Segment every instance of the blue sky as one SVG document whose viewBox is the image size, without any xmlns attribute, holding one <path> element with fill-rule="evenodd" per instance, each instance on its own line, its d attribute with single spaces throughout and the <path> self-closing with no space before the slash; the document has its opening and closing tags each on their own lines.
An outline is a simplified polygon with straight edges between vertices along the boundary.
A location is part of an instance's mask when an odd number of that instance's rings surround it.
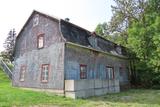
<svg viewBox="0 0 160 107">
<path fill-rule="evenodd" d="M 3 49 L 3 44 L 8 33 L 10 29 L 15 28 L 17 33 L 18 34 L 20 30 L 32 12 L 33 10 L 37 10 L 41 12 L 46 13 L 50 15 L 55 16 L 59 18 L 65 19 L 66 17 L 70 18 L 70 22 L 80 26 L 88 30 L 93 31 L 98 23 L 108 22 L 110 19 L 112 15 L 111 9 L 111 5 L 115 4 L 114 3 L 113 0 L 2 0 L 4 1 L 0 1 L 0 14 L 0 37 L 1 35 L 0 44 L 0 51 L 4 50 Z"/>
</svg>

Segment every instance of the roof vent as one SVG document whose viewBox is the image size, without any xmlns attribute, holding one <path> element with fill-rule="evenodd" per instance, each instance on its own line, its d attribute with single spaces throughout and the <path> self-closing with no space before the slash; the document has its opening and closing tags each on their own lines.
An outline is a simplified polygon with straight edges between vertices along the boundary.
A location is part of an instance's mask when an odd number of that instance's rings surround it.
<svg viewBox="0 0 160 107">
<path fill-rule="evenodd" d="M 65 18 L 65 21 L 69 22 L 71 20 L 69 18 Z"/>
</svg>

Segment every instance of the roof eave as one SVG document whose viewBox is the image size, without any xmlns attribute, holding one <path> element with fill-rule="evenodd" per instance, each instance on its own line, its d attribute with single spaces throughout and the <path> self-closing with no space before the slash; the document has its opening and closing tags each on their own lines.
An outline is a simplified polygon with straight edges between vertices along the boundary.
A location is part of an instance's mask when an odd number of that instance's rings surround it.
<svg viewBox="0 0 160 107">
<path fill-rule="evenodd" d="M 70 42 L 66 42 L 66 44 L 67 44 L 79 47 L 91 50 L 99 52 L 107 55 L 119 58 L 124 59 L 128 59 L 128 57 L 121 55 L 115 55 L 108 52 L 103 51 L 95 49 L 91 47 L 88 47 L 81 45 Z"/>
</svg>

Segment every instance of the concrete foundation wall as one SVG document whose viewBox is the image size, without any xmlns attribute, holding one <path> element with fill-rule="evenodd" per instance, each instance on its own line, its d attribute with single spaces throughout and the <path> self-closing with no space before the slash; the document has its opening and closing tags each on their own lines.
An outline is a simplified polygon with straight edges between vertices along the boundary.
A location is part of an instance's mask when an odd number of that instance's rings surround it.
<svg viewBox="0 0 160 107">
<path fill-rule="evenodd" d="M 119 92 L 120 90 L 119 85 L 119 81 L 117 80 L 107 80 L 93 79 L 89 80 L 85 79 L 86 80 L 65 80 L 65 96 L 73 98 L 85 98 L 91 96 L 96 96 L 103 95 L 108 93 L 112 93 Z"/>
</svg>

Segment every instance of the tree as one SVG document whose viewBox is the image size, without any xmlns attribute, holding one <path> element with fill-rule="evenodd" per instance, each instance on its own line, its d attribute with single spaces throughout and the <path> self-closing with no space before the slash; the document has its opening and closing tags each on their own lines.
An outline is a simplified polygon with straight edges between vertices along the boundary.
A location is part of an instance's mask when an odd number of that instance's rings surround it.
<svg viewBox="0 0 160 107">
<path fill-rule="evenodd" d="M 10 30 L 6 39 L 4 43 L 4 46 L 5 50 L 6 51 L 2 52 L 2 57 L 6 57 L 5 58 L 10 60 L 11 62 L 15 59 L 13 57 L 14 45 L 15 47 L 16 34 L 15 29 L 11 29 L 13 30 Z"/>
<path fill-rule="evenodd" d="M 148 5 L 143 16 L 138 22 L 136 21 L 134 21 L 128 30 L 129 37 L 128 38 L 128 47 L 132 49 L 137 55 L 137 57 L 141 59 L 142 60 L 150 61 L 150 59 L 153 55 L 153 53 L 158 47 L 157 40 L 158 42 L 160 31 L 159 32 L 160 23 L 160 19 L 159 11 L 155 11 L 160 7 L 158 5 L 154 5 L 158 0 L 156 1 L 147 1 Z"/>
<path fill-rule="evenodd" d="M 137 76 L 140 83 L 141 82 L 142 82 L 146 85 L 150 85 L 151 87 L 155 83 L 160 85 L 160 61 L 157 59 L 160 59 L 160 28 L 160 0 L 114 0 L 116 4 L 112 8 L 113 16 L 110 22 L 106 24 L 108 25 L 106 30 L 109 35 L 106 36 L 107 39 L 112 40 L 112 41 L 127 47 L 130 49 L 129 54 L 130 52 L 130 56 L 131 72 L 132 76 L 131 79 L 133 84 L 137 83 Z M 102 24 L 98 24 L 96 31 L 100 34 L 104 35 L 103 30 Z"/>
<path fill-rule="evenodd" d="M 127 43 L 128 34 L 127 29 L 132 23 L 134 21 L 139 21 L 140 18 L 144 11 L 145 7 L 145 2 L 146 4 L 145 0 L 114 0 L 115 2 L 115 6 L 111 6 L 113 15 L 110 22 L 108 24 L 108 32 L 113 35 L 115 34 L 121 36 L 121 43 L 122 43 L 124 44 L 120 44 L 125 46 Z"/>
<path fill-rule="evenodd" d="M 128 41 L 127 47 L 128 47 L 133 50 L 139 60 L 136 64 L 138 72 L 139 72 L 140 76 L 141 82 L 146 85 L 156 85 L 153 83 L 160 85 L 160 61 L 159 63 L 160 55 L 160 44 L 159 46 L 160 40 L 160 11 L 159 13 L 160 5 L 160 0 L 148 0 L 146 3 L 146 7 L 143 14 L 141 16 L 139 20 L 140 21 L 133 21 L 131 25 L 129 26 L 128 31 L 128 38 L 127 43 Z"/>
<path fill-rule="evenodd" d="M 103 24 L 100 23 L 98 24 L 95 30 L 96 34 L 100 35 L 100 36 L 104 37 L 108 35 L 108 26 L 106 22 L 102 23 Z"/>
</svg>

